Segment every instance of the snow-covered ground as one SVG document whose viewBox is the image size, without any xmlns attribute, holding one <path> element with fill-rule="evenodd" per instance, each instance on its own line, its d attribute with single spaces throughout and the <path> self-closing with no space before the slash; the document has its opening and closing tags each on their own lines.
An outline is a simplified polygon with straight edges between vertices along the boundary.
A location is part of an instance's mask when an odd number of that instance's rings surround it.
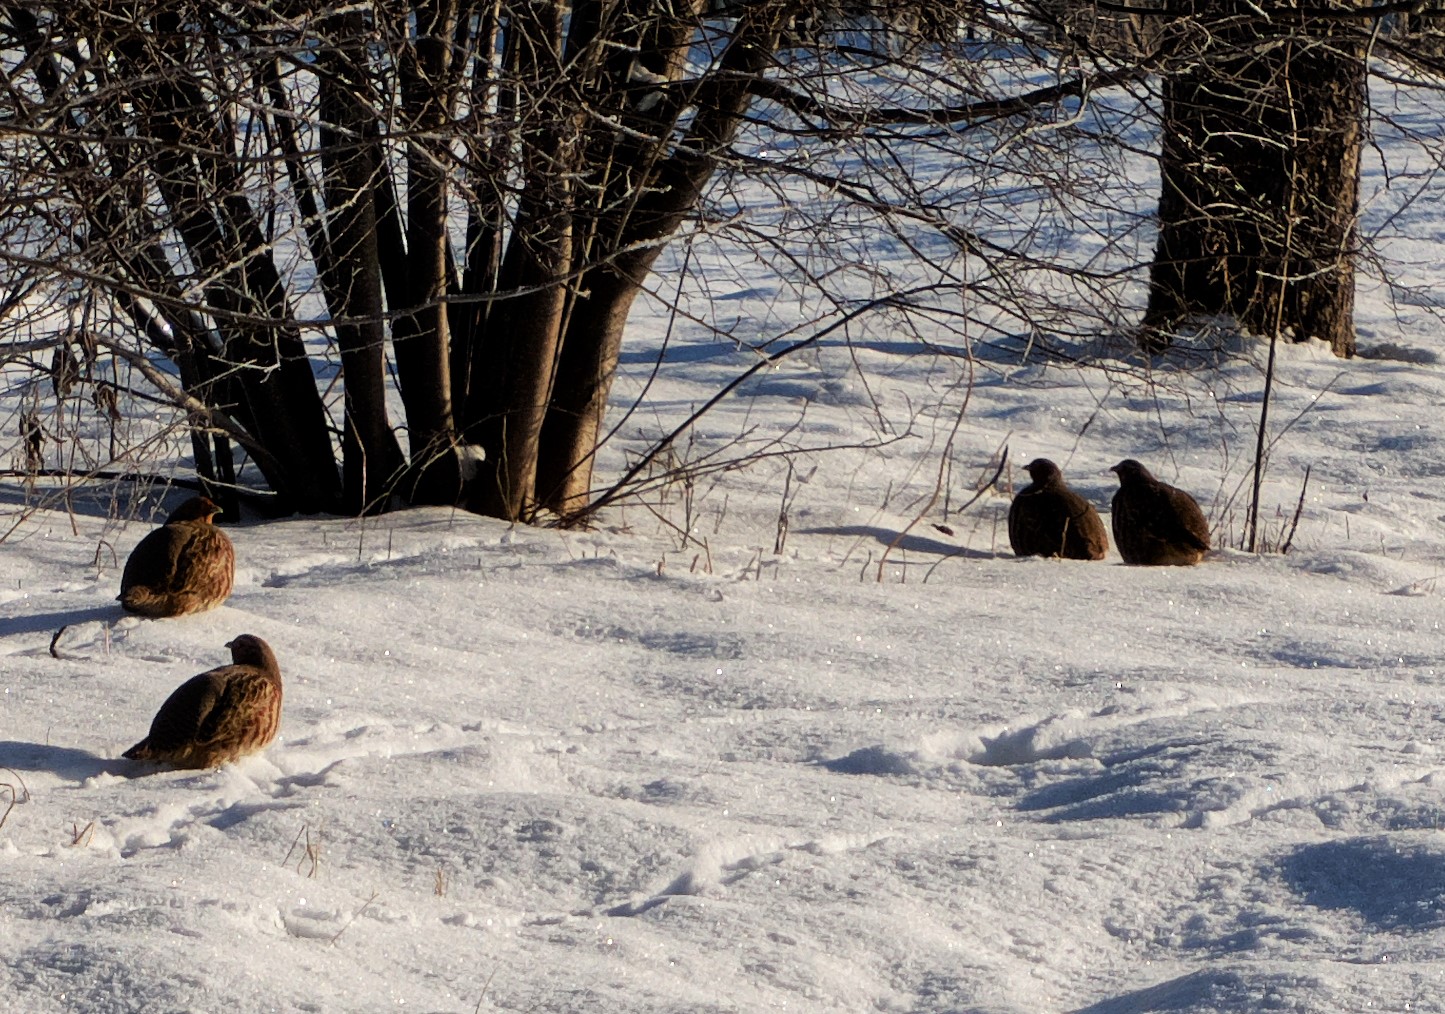
<svg viewBox="0 0 1445 1014">
<path fill-rule="evenodd" d="M 1344 366 L 1314 348 L 1282 350 L 1283 406 L 1344 373 L 1277 446 L 1267 517 L 1298 488 L 1294 464 L 1314 464 L 1306 511 L 1286 557 L 1224 550 L 1192 570 L 1012 559 L 1001 541 L 1001 492 L 944 521 L 941 506 L 900 513 L 884 502 L 888 486 L 929 485 L 938 468 L 923 437 L 859 456 L 857 473 L 824 465 L 796 490 L 784 553 L 774 554 L 779 492 L 701 496 L 691 544 L 637 505 L 613 513 L 593 532 L 531 530 L 435 509 L 365 521 L 301 519 L 237 525 L 238 589 L 219 611 L 172 621 L 124 619 L 114 603 L 119 561 L 146 529 L 86 509 L 34 512 L 2 546 L 0 809 L 19 795 L 0 828 L 0 1007 L 7 1010 L 600 1011 L 1315 1011 L 1445 1009 L 1444 653 L 1438 580 L 1445 571 L 1445 453 L 1438 422 L 1445 378 L 1437 364 L 1365 358 Z M 1216 448 L 1227 431 L 1240 457 L 1254 412 L 1243 365 L 1162 377 L 1147 405 L 1081 370 L 1025 368 L 979 380 L 966 418 L 970 444 L 1011 440 L 1015 456 L 1055 455 L 1080 489 L 1107 508 L 1109 463 L 1134 454 L 1196 491 L 1211 510 L 1230 492 Z M 175 684 L 227 660 L 222 644 L 242 631 L 266 637 L 281 658 L 288 694 L 280 739 L 262 755 L 214 772 L 144 774 L 119 759 Z M 782 417 L 793 396 L 757 394 L 752 411 Z M 827 354 L 794 372 L 826 387 Z M 849 384 L 850 356 L 836 349 L 834 382 Z M 884 374 L 892 353 L 853 350 Z M 682 496 L 658 511 L 680 523 Z M 1093 412 L 1085 439 L 1064 438 Z"/>
<path fill-rule="evenodd" d="M 1012 559 L 1001 522 L 1018 463 L 1048 455 L 1107 514 L 1113 462 L 1134 456 L 1199 496 L 1223 548 L 1240 544 L 1260 402 L 1264 346 L 1230 340 L 1144 364 L 1118 339 L 1075 350 L 1089 365 L 1063 365 L 1004 341 L 944 353 L 884 332 L 821 342 L 758 376 L 706 417 L 679 457 L 834 446 L 793 460 L 668 484 L 605 513 L 591 531 L 529 529 L 436 509 L 358 520 L 302 518 L 229 527 L 239 557 L 235 595 L 218 611 L 165 622 L 124 617 L 113 602 L 124 557 L 150 524 L 112 520 L 108 492 L 35 511 L 12 489 L 0 511 L 0 808 L 0 1011 L 641 1012 L 792 1010 L 985 1013 L 1445 1011 L 1445 657 L 1440 580 L 1445 576 L 1445 382 L 1433 320 L 1365 282 L 1359 300 L 1361 358 L 1345 364 L 1318 347 L 1281 347 L 1263 499 L 1265 541 L 1281 543 L 1310 467 L 1302 517 L 1287 556 L 1221 549 L 1196 569 Z M 287 680 L 281 735 L 265 753 L 215 771 L 146 773 L 120 758 L 180 681 L 229 660 L 223 643 L 247 631 L 271 642 Z M 643 412 L 624 426 L 601 471 L 615 475 L 634 430 L 660 431 L 758 358 L 700 326 L 674 335 Z M 786 312 L 785 286 L 758 273 L 709 283 L 709 302 L 765 332 Z M 617 412 L 649 379 L 667 315 L 642 308 L 625 356 Z M 1392 218 L 1394 252 L 1428 288 L 1435 248 Z M 997 489 L 964 508 L 1008 444 L 1012 464 Z"/>
</svg>

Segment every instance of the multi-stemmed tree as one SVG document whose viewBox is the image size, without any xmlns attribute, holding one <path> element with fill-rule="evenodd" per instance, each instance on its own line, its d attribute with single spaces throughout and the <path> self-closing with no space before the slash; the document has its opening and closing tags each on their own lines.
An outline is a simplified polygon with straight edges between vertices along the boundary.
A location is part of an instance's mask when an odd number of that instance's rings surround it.
<svg viewBox="0 0 1445 1014">
<path fill-rule="evenodd" d="M 920 23 L 935 38 L 952 34 L 945 14 L 920 22 L 921 4 L 893 4 L 871 16 L 783 0 L 744 1 L 713 10 L 706 0 L 513 3 L 458 0 L 362 5 L 234 4 L 155 0 L 119 11 L 101 0 L 4 6 L 9 145 L 0 155 L 0 173 L 12 182 L 11 222 L 40 223 L 45 241 L 9 253 L 14 261 L 75 283 L 125 315 L 140 341 L 109 345 L 191 418 L 198 472 L 226 480 L 232 440 L 244 449 L 283 509 L 367 511 L 391 502 L 456 504 L 508 519 L 577 512 L 588 504 L 596 447 L 629 311 L 666 242 L 691 219 L 720 164 L 747 165 L 731 147 L 742 127 L 780 130 L 800 145 L 885 129 L 995 122 L 1083 93 L 1088 73 L 1010 95 L 987 74 L 953 56 L 944 108 L 915 108 L 829 92 L 849 72 L 897 88 L 878 68 L 915 50 Z M 947 231 L 946 216 L 866 180 L 818 180 L 888 212 L 895 197 L 927 228 Z M 830 22 L 872 25 L 871 34 L 829 37 Z M 779 74 L 782 49 L 815 56 L 799 59 Z"/>
<path fill-rule="evenodd" d="M 91 380 L 107 413 L 115 390 L 93 375 L 98 348 L 128 365 L 158 399 L 186 412 L 198 473 L 227 485 L 238 444 L 282 510 L 365 512 L 399 502 L 454 504 L 508 519 L 584 514 L 594 496 L 594 461 L 629 313 L 669 241 L 683 231 L 734 228 L 710 194 L 726 185 L 774 186 L 784 205 L 803 192 L 854 208 L 919 251 L 919 276 L 875 304 L 977 334 L 1122 327 L 1137 310 L 1123 296 L 1140 222 L 1126 221 L 1085 264 L 1050 239 L 1130 185 L 1118 154 L 1136 143 L 1134 109 L 1158 113 L 1163 184 L 1145 333 L 1155 347 L 1191 313 L 1229 313 L 1260 333 L 1324 338 L 1349 355 L 1366 44 L 1379 18 L 1354 8 L 1193 0 L 1192 5 L 958 4 L 929 0 L 819 5 L 790 0 L 521 2 L 473 0 L 327 5 L 150 0 L 121 9 L 100 0 L 0 4 L 0 76 L 6 107 L 0 121 L 0 257 L 11 275 L 2 309 L 14 315 L 59 292 L 80 293 L 93 320 L 112 310 L 124 325 L 47 338 L 17 331 L 10 352 L 55 347 L 53 380 Z M 918 179 L 907 151 L 945 151 L 945 179 Z M 786 244 L 759 224 L 735 228 L 763 255 Z M 826 249 L 834 239 L 820 217 L 808 243 Z"/>
<path fill-rule="evenodd" d="M 524 517 L 543 507 L 565 512 L 586 498 L 594 443 L 629 306 L 661 245 L 691 209 L 748 103 L 748 87 L 774 49 L 784 10 L 773 4 L 742 12 L 726 33 L 706 31 L 699 5 L 437 2 L 365 6 L 162 3 L 117 10 L 107 3 L 6 7 L 10 41 L 25 57 L 7 68 L 15 131 L 25 139 L 31 178 L 49 175 L 68 270 L 116 302 L 179 370 L 175 390 L 201 424 L 236 438 L 289 508 L 365 510 L 387 502 L 458 503 L 502 517 Z M 311 358 L 318 335 L 335 348 L 344 378 L 339 457 Z M 403 405 L 405 448 L 388 405 L 388 359 Z"/>
</svg>

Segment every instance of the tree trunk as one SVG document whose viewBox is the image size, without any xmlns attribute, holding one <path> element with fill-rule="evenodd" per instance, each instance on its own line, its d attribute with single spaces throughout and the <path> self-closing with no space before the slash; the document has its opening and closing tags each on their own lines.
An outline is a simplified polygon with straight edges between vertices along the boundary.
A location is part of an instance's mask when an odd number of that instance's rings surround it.
<svg viewBox="0 0 1445 1014">
<path fill-rule="evenodd" d="M 141 82 L 131 93 L 146 135 L 160 140 L 148 165 L 159 194 L 174 214 L 174 225 L 198 274 L 204 279 L 223 345 L 218 354 L 230 371 L 229 380 L 217 384 L 226 402 L 218 406 L 236 416 L 269 452 L 282 473 L 271 481 L 284 510 L 306 512 L 333 511 L 341 507 L 341 485 L 324 410 L 310 362 L 287 302 L 286 291 L 237 169 L 224 153 L 236 147 L 184 63 L 187 37 L 176 14 L 156 18 L 155 33 L 162 47 L 136 36 L 121 39 L 116 49 L 123 68 Z"/>
<path fill-rule="evenodd" d="M 1168 344 L 1168 332 L 1188 317 L 1226 313 L 1257 333 L 1328 341 L 1338 356 L 1354 352 L 1353 306 L 1360 153 L 1366 96 L 1363 48 L 1349 24 L 1318 19 L 1272 23 L 1258 17 L 1240 0 L 1214 0 L 1198 5 L 1211 42 L 1189 70 L 1166 79 L 1162 120 L 1160 227 L 1145 318 L 1146 343 L 1156 350 Z"/>
<path fill-rule="evenodd" d="M 587 506 L 597 446 L 612 380 L 618 363 L 628 313 L 641 287 L 639 278 L 629 277 L 616 270 L 596 269 L 585 276 L 584 297 L 580 298 L 573 312 L 559 362 L 553 398 L 549 404 L 539 446 L 536 485 L 538 503 L 564 516 Z"/>
<path fill-rule="evenodd" d="M 363 513 L 383 508 L 406 463 L 387 414 L 384 356 L 386 333 L 373 189 L 382 166 L 381 153 L 365 103 L 365 77 L 356 63 L 357 53 L 330 49 L 318 55 L 322 166 L 326 219 L 316 214 L 317 227 L 308 231 L 341 354 L 344 388 L 343 461 L 344 498 L 348 512 Z M 334 18 L 336 40 L 362 38 L 362 15 L 350 11 Z"/>
<path fill-rule="evenodd" d="M 411 503 L 455 504 L 461 492 L 453 414 L 449 331 L 446 298 L 452 288 L 449 276 L 448 235 L 448 124 L 457 80 L 451 57 L 457 14 L 454 0 L 432 0 L 414 6 L 415 35 L 399 59 L 405 121 L 410 137 L 407 152 L 407 289 L 404 303 L 392 326 L 392 341 L 408 426 L 411 472 L 402 495 Z"/>
<path fill-rule="evenodd" d="M 623 104 L 614 114 L 634 131 L 592 141 L 584 164 L 608 168 L 596 191 L 601 197 L 586 248 L 578 299 L 570 319 L 538 451 L 536 486 L 538 503 L 564 516 L 580 511 L 587 505 L 597 444 L 629 310 L 647 274 L 666 243 L 697 204 L 716 167 L 716 153 L 733 141 L 752 99 L 747 82 L 762 73 L 787 16 L 783 5 L 762 5 L 742 16 L 722 60 L 718 82 L 687 96 L 696 111 L 685 138 L 667 158 L 658 159 L 656 146 L 638 144 L 634 138 L 671 134 L 684 104 L 662 95 L 647 84 L 648 79 L 681 75 L 686 42 L 685 21 L 653 22 L 653 32 L 643 45 L 608 47 L 612 52 L 638 52 L 647 74 L 636 75 L 629 63 L 605 67 Z M 639 76 L 642 84 L 626 84 Z"/>
<path fill-rule="evenodd" d="M 538 446 L 570 300 L 574 201 L 573 169 L 578 151 L 576 134 L 580 112 L 558 85 L 564 78 L 562 61 L 563 5 L 536 5 L 515 13 L 516 73 L 528 92 L 539 97 L 520 122 L 520 165 L 524 186 L 498 281 L 498 290 L 511 294 L 493 304 L 484 329 L 479 334 L 480 356 L 473 354 L 465 419 L 468 442 L 480 442 L 486 454 L 486 466 L 468 491 L 467 505 L 482 513 L 513 520 L 528 517 L 535 507 Z"/>
<path fill-rule="evenodd" d="M 507 177 L 510 140 L 506 133 L 478 128 L 465 133 L 468 162 L 466 185 L 473 195 L 468 205 L 460 294 L 462 298 L 449 304 L 449 323 L 452 335 L 451 377 L 453 406 L 466 408 L 475 372 L 480 386 L 483 369 L 480 336 L 484 334 L 498 284 L 504 251 L 507 195 L 503 183 Z M 516 108 L 516 84 L 503 85 L 499 71 L 515 64 L 515 38 L 511 32 L 504 34 L 506 48 L 497 67 L 497 44 L 503 37 L 500 13 L 494 4 L 480 14 L 469 105 L 478 124 L 485 123 L 484 111 L 496 107 L 496 122 L 511 122 Z M 474 435 L 463 433 L 462 440 L 473 440 Z"/>
</svg>

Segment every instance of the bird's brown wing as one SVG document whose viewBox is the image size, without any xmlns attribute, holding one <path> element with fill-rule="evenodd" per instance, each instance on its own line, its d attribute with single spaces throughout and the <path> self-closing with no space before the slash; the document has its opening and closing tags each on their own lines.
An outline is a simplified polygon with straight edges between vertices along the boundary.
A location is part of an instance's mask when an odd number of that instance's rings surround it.
<svg viewBox="0 0 1445 1014">
<path fill-rule="evenodd" d="M 1032 555 L 1030 534 L 1031 528 L 1028 522 L 1028 508 L 1024 493 L 1015 496 L 1008 513 L 1008 533 L 1011 547 L 1016 556 Z"/>
<path fill-rule="evenodd" d="M 1171 537 L 1176 543 L 1194 547 L 1207 552 L 1210 548 L 1210 535 L 1207 522 L 1198 504 L 1191 495 L 1182 490 L 1171 487 L 1166 490 L 1169 502 L 1169 515 L 1172 520 Z"/>
<path fill-rule="evenodd" d="M 1160 541 L 1170 546 L 1209 550 L 1208 528 L 1198 505 L 1189 494 L 1175 487 L 1160 484 L 1147 490 L 1147 499 L 1140 497 L 1148 514 L 1148 523 L 1154 536 Z"/>
<path fill-rule="evenodd" d="M 171 587 L 175 579 L 177 561 L 186 540 L 186 533 L 175 526 L 163 526 L 148 533 L 135 547 L 128 558 L 123 572 L 121 584 L 122 592 L 133 587 L 142 587 L 157 590 L 166 590 Z"/>
<path fill-rule="evenodd" d="M 1121 487 L 1115 494 L 1111 502 L 1111 523 L 1115 543 L 1126 562 L 1137 562 L 1147 552 L 1149 539 L 1147 511 L 1142 508 L 1139 495 L 1141 491 Z"/>
<path fill-rule="evenodd" d="M 255 694 L 255 683 L 257 678 L 250 667 L 238 667 L 237 676 L 227 681 L 222 694 L 197 730 L 196 741 L 202 743 L 210 743 L 226 733 L 228 726 L 237 715 L 245 711 Z"/>
<path fill-rule="evenodd" d="M 191 591 L 209 598 L 222 599 L 229 593 L 234 573 L 234 547 L 225 533 L 208 524 L 185 525 L 186 530 L 179 546 L 171 585 L 165 590 L 172 591 Z"/>
<path fill-rule="evenodd" d="M 1102 521 L 1093 505 L 1083 497 L 1070 491 L 1065 503 L 1068 515 L 1065 553 L 1075 558 L 1102 559 L 1108 552 L 1108 538 Z"/>
<path fill-rule="evenodd" d="M 215 721 L 214 714 L 225 693 L 231 667 L 223 667 L 193 677 L 177 687 L 161 706 L 153 721 L 146 743 L 151 753 L 176 751 L 196 742 L 208 726 Z"/>
<path fill-rule="evenodd" d="M 1018 493 L 1010 507 L 1008 532 L 1012 549 L 1017 556 L 1043 555 L 1054 556 L 1060 552 L 1063 527 L 1063 520 L 1056 505 L 1047 494 L 1030 489 Z"/>
<path fill-rule="evenodd" d="M 273 739 L 279 722 L 282 690 L 280 681 L 262 670 L 249 666 L 235 666 L 236 674 L 227 682 L 222 695 L 197 731 L 196 742 L 204 749 L 228 751 L 245 754 L 260 748 Z"/>
</svg>

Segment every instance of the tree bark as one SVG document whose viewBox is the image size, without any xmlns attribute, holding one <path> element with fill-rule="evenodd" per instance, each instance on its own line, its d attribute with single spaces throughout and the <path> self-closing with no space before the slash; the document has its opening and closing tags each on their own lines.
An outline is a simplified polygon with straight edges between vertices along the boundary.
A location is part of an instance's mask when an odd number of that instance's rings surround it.
<svg viewBox="0 0 1445 1014">
<path fill-rule="evenodd" d="M 1353 306 L 1360 154 L 1366 97 L 1364 49 L 1352 24 L 1317 19 L 1275 24 L 1259 18 L 1244 0 L 1207 0 L 1196 7 L 1210 42 L 1188 70 L 1166 79 L 1162 120 L 1160 223 L 1145 320 L 1145 343 L 1156 350 L 1169 344 L 1168 333 L 1189 317 L 1226 313 L 1257 333 L 1328 341 L 1337 356 L 1354 354 Z"/>
<path fill-rule="evenodd" d="M 536 4 L 512 13 L 517 50 L 516 73 L 526 92 L 535 97 L 531 108 L 522 112 L 519 145 L 523 190 L 498 279 L 498 291 L 509 294 L 492 305 L 484 330 L 478 335 L 483 370 L 472 369 L 465 414 L 469 442 L 480 442 L 487 456 L 484 469 L 468 491 L 468 504 L 479 512 L 508 519 L 526 519 L 535 508 L 538 444 L 553 381 L 571 290 L 568 275 L 572 260 L 574 188 L 579 110 L 563 89 L 562 47 L 565 13 L 561 4 Z"/>
<path fill-rule="evenodd" d="M 364 38 L 362 16 L 356 11 L 333 18 L 332 47 L 318 54 L 322 185 L 327 214 L 316 216 L 317 228 L 310 230 L 312 251 L 327 300 L 341 354 L 344 387 L 343 478 L 346 509 L 356 514 L 384 508 L 406 463 L 387 414 L 384 357 L 386 334 L 375 204 L 372 195 L 383 163 L 373 120 L 365 101 L 365 78 L 344 41 Z"/>
<path fill-rule="evenodd" d="M 452 335 L 452 405 L 466 409 L 475 371 L 479 385 L 485 368 L 481 361 L 481 338 L 486 328 L 500 276 L 506 230 L 506 187 L 510 141 L 507 132 L 487 129 L 488 111 L 495 108 L 495 123 L 510 122 L 515 112 L 516 82 L 503 84 L 500 71 L 515 65 L 515 39 L 511 32 L 505 34 L 506 51 L 501 54 L 498 67 L 497 44 L 503 37 L 500 13 L 495 3 L 480 14 L 470 87 L 471 122 L 464 134 L 469 162 L 465 185 L 470 189 L 459 299 L 449 304 L 449 323 Z M 463 433 L 464 440 L 474 436 Z"/>
<path fill-rule="evenodd" d="M 628 67 L 610 67 L 617 93 L 627 104 L 615 114 L 633 129 L 593 144 L 585 164 L 609 167 L 587 254 L 590 266 L 580 270 L 579 299 L 569 322 L 538 452 L 536 484 L 539 503 L 564 516 L 586 507 L 598 440 L 630 306 L 666 242 L 696 206 L 717 165 L 717 154 L 734 139 L 753 98 L 752 83 L 764 70 L 787 16 L 783 5 L 761 5 L 741 16 L 721 63 L 716 82 L 682 97 L 655 92 L 648 79 L 680 77 L 686 38 L 681 29 L 686 20 L 654 27 L 652 37 L 637 49 L 650 64 L 641 76 Z M 658 158 L 658 145 L 636 142 L 638 137 L 668 137 L 684 105 L 696 107 L 687 133 L 671 154 Z M 611 147 L 604 158 L 597 149 L 603 144 Z M 625 85 L 639 76 L 643 84 Z"/>
<path fill-rule="evenodd" d="M 274 488 L 287 509 L 304 512 L 333 511 L 341 507 L 341 485 L 324 410 L 308 356 L 287 302 L 286 291 L 236 166 L 224 153 L 235 149 L 234 139 L 217 120 L 217 112 L 185 65 L 190 35 L 177 13 L 166 12 L 155 17 L 151 34 L 121 37 L 114 49 L 123 66 L 139 83 L 130 91 L 146 135 L 159 141 L 148 166 L 158 192 L 174 215 L 174 224 L 214 309 L 222 347 L 218 353 L 232 372 L 225 389 L 233 401 L 221 407 L 235 415 L 269 452 L 283 472 Z"/>
<path fill-rule="evenodd" d="M 414 7 L 415 33 L 400 55 L 400 79 L 407 134 L 407 285 L 402 310 L 392 323 L 392 341 L 408 427 L 411 470 L 403 495 L 412 503 L 455 504 L 461 492 L 453 414 L 450 368 L 450 336 L 446 299 L 451 290 L 448 249 L 448 130 L 457 82 L 451 56 L 458 14 L 455 0 L 429 0 Z"/>
</svg>

